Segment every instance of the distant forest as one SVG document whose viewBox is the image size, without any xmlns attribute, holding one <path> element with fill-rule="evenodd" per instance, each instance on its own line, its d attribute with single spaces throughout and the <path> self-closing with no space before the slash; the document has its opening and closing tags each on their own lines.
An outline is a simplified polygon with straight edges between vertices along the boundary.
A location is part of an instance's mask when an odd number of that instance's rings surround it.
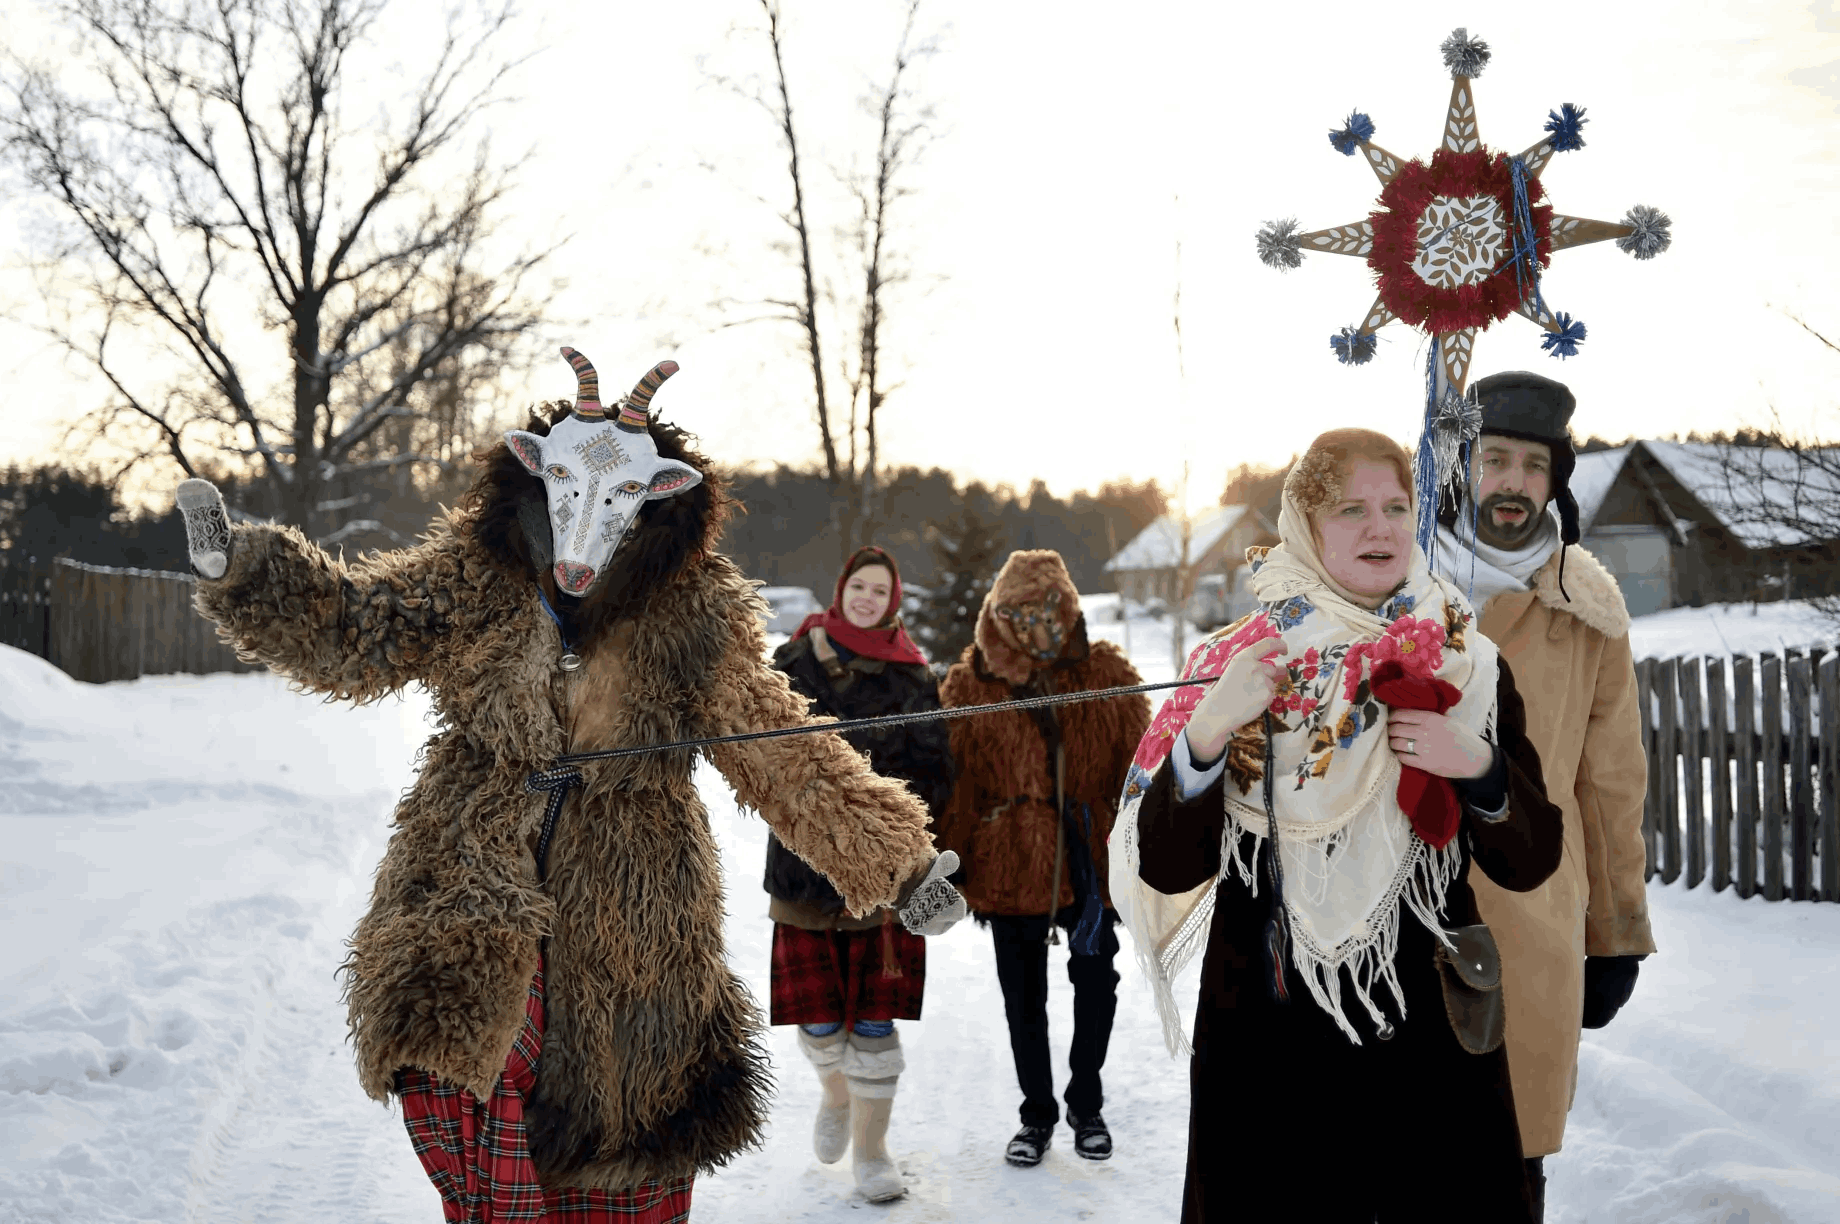
<svg viewBox="0 0 1840 1224">
<path fill-rule="evenodd" d="M 929 588 L 946 577 L 955 546 L 969 527 L 985 564 L 998 564 L 1011 548 L 1050 548 L 1061 552 L 1082 591 L 1108 590 L 1104 562 L 1166 509 L 1166 495 L 1156 482 L 1117 481 L 1061 499 L 1038 480 L 1027 491 L 960 483 L 947 471 L 905 468 L 888 472 L 868 536 L 895 554 L 909 583 Z M 0 560 L 15 563 L 61 556 L 92 564 L 173 570 L 188 569 L 182 522 L 170 508 L 136 509 L 125 504 L 114 483 L 95 471 L 50 465 L 0 470 Z M 730 474 L 731 491 L 745 508 L 728 525 L 723 547 L 749 575 L 772 585 L 805 586 L 824 597 L 833 583 L 843 554 L 825 481 L 816 470 L 783 467 Z M 442 504 L 453 505 L 465 489 L 464 473 L 419 489 L 404 476 L 383 476 L 342 492 L 351 514 L 373 525 L 347 535 L 338 547 L 350 554 L 412 542 Z M 262 489 L 217 475 L 230 505 L 247 517 L 266 518 L 274 511 L 261 503 Z"/>
</svg>

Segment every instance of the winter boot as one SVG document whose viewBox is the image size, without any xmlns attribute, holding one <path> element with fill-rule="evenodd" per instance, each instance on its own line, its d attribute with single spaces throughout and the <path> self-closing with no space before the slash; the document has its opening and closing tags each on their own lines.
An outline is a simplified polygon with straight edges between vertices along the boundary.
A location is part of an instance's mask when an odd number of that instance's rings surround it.
<svg viewBox="0 0 1840 1224">
<path fill-rule="evenodd" d="M 1069 1111 L 1067 1121 L 1075 1136 L 1075 1150 L 1077 1155 L 1088 1160 L 1105 1160 L 1111 1158 L 1113 1146 L 1111 1135 L 1101 1114 L 1096 1112 L 1090 1116 L 1080 1117 Z"/>
<path fill-rule="evenodd" d="M 843 1062 L 851 1100 L 851 1132 L 853 1171 L 857 1187 L 869 1202 L 887 1202 L 907 1193 L 898 1168 L 887 1153 L 885 1143 L 898 1076 L 905 1067 L 897 1032 L 882 1038 L 868 1038 L 851 1033 Z"/>
<path fill-rule="evenodd" d="M 1543 1165 L 1544 1157 L 1533 1157 L 1525 1160 L 1534 1221 L 1542 1221 L 1544 1217 L 1546 1178 Z"/>
<path fill-rule="evenodd" d="M 799 1047 L 817 1071 L 823 1090 L 823 1097 L 814 1130 L 814 1151 L 821 1163 L 832 1164 L 841 1159 L 850 1142 L 851 1096 L 843 1068 L 846 1051 L 846 1032 L 842 1029 L 824 1037 L 813 1037 L 801 1027 L 798 1031 Z"/>
<path fill-rule="evenodd" d="M 1040 1163 L 1052 1142 L 1053 1130 L 1051 1126 L 1024 1125 L 1009 1142 L 1006 1148 L 1005 1159 L 1009 1164 L 1019 1167 L 1032 1167 Z"/>
</svg>

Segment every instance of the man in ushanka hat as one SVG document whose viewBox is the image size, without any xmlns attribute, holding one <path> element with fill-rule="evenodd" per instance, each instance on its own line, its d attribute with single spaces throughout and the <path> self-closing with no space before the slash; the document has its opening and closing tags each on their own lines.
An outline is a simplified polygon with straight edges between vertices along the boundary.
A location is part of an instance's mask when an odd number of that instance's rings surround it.
<svg viewBox="0 0 1840 1224">
<path fill-rule="evenodd" d="M 1543 1158 L 1559 1151 L 1576 1084 L 1580 1028 L 1606 1026 L 1632 994 L 1641 958 L 1656 951 L 1647 914 L 1642 826 L 1646 778 L 1626 604 L 1614 577 L 1579 544 L 1578 508 L 1569 486 L 1576 459 L 1568 427 L 1576 399 L 1565 385 L 1534 373 L 1513 371 L 1482 378 L 1473 389 L 1481 411 L 1481 436 L 1474 444 L 1473 480 L 1460 506 L 1446 506 L 1439 528 L 1436 568 L 1455 585 L 1470 592 L 1482 633 L 1495 642 L 1513 671 L 1526 706 L 1527 735 L 1539 752 L 1549 797 L 1563 810 L 1565 855 L 1558 871 L 1540 888 L 1518 894 L 1499 887 L 1478 872 L 1469 873 L 1481 915 L 1495 935 L 1502 957 L 1510 1072 L 1524 1150 L 1537 1196 L 1544 1184 Z"/>
</svg>

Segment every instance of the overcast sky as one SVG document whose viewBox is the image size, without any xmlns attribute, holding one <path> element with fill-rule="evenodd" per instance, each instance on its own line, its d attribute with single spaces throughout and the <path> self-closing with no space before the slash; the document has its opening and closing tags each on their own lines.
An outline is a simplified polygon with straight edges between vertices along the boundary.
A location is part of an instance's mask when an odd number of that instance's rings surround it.
<svg viewBox="0 0 1840 1224">
<path fill-rule="evenodd" d="M 1377 142 L 1403 157 L 1430 157 L 1450 88 L 1437 45 L 1460 23 L 1495 51 L 1475 90 L 1483 141 L 1514 153 L 1535 142 L 1548 111 L 1567 101 L 1587 108 L 1586 148 L 1556 157 L 1543 179 L 1558 212 L 1615 221 L 1637 202 L 1662 207 L 1675 222 L 1672 250 L 1640 264 L 1607 243 L 1557 254 L 1542 287 L 1547 301 L 1588 324 L 1580 355 L 1562 363 L 1540 352 L 1538 328 L 1512 316 L 1480 337 L 1476 369 L 1532 368 L 1567 380 L 1579 397 L 1574 432 L 1622 437 L 1761 423 L 1774 408 L 1792 428 L 1840 433 L 1840 361 L 1794 321 L 1840 336 L 1840 14 L 1834 3 L 1358 4 L 1067 4 L 925 0 L 920 28 L 940 43 L 915 84 L 937 111 L 936 139 L 914 173 L 893 240 L 916 277 L 894 301 L 885 344 L 899 384 L 884 409 L 883 457 L 1024 487 L 1037 476 L 1061 493 L 1120 475 L 1174 482 L 1190 461 L 1194 502 L 1212 502 L 1233 463 L 1282 461 L 1324 428 L 1367 423 L 1411 442 L 1424 401 L 1422 336 L 1393 324 L 1370 365 L 1340 367 L 1326 340 L 1373 301 L 1372 277 L 1360 259 L 1317 255 L 1286 275 L 1258 263 L 1252 237 L 1263 220 L 1295 215 L 1307 230 L 1360 219 L 1375 206 L 1375 177 L 1324 138 L 1355 107 L 1373 116 Z M 557 268 L 569 280 L 533 350 L 569 343 L 591 355 L 608 385 L 625 385 L 665 355 L 684 366 L 657 402 L 723 462 L 809 461 L 818 455 L 808 372 L 794 332 L 771 324 L 721 329 L 710 299 L 788 296 L 794 285 L 770 206 L 787 201 L 783 159 L 766 116 L 709 79 L 766 72 L 765 45 L 729 29 L 758 22 L 751 0 L 673 0 L 542 10 L 515 33 L 535 55 L 514 81 L 519 100 L 490 119 L 496 148 L 535 147 L 508 219 L 511 239 L 572 235 Z M 785 0 L 787 57 L 822 239 L 850 219 L 831 173 L 871 147 L 858 99 L 885 70 L 900 12 L 892 0 Z M 0 462 L 42 454 L 62 420 L 103 394 L 85 372 L 19 326 L 0 328 Z M 407 29 L 437 6 L 404 0 L 390 45 L 366 62 L 367 87 L 382 90 L 417 60 Z M 28 318 L 38 308 L 19 269 L 23 212 L 7 207 L 6 310 Z M 569 395 L 573 379 L 561 359 L 536 365 L 530 397 Z M 43 29 L 29 0 L 0 0 L 10 38 Z M 1171 309 L 1179 280 L 1184 348 L 1180 370 Z"/>
</svg>

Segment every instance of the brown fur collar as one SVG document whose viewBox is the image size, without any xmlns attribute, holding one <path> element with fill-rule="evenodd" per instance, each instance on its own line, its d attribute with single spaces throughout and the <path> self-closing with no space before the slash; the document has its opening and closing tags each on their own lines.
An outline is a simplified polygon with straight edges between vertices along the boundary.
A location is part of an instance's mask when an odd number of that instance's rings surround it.
<svg viewBox="0 0 1840 1224">
<path fill-rule="evenodd" d="M 460 505 L 473 538 L 505 573 L 541 584 L 553 607 L 568 620 L 578 646 L 590 645 L 613 621 L 635 614 L 649 593 L 672 580 L 691 562 L 712 552 L 734 503 L 727 493 L 727 482 L 707 458 L 692 449 L 693 436 L 674 425 L 654 420 L 648 428 L 661 457 L 683 461 L 703 473 L 703 482 L 685 493 L 645 503 L 631 532 L 616 553 L 606 579 L 583 601 L 558 592 L 546 562 L 548 541 L 531 543 L 519 519 L 524 503 L 534 503 L 535 521 L 547 523 L 543 483 L 525 469 L 503 440 L 477 456 L 480 472 Z M 525 428 L 540 433 L 567 416 L 573 406 L 567 401 L 556 401 L 546 425 L 534 411 Z"/>
<path fill-rule="evenodd" d="M 1536 597 L 1550 608 L 1569 613 L 1583 623 L 1610 638 L 1622 637 L 1628 633 L 1631 622 L 1622 593 L 1613 575 L 1593 556 L 1580 546 L 1570 545 L 1565 548 L 1564 594 L 1560 590 L 1558 552 L 1535 573 L 1533 587 Z"/>
<path fill-rule="evenodd" d="M 982 671 L 1017 687 L 1028 683 L 1032 673 L 1044 665 L 1021 647 L 1011 630 L 994 611 L 998 605 L 1040 604 L 1051 590 L 1059 593 L 1060 600 L 1056 619 L 1063 633 L 1062 660 L 1086 657 L 1087 642 L 1078 594 L 1060 555 L 1052 550 L 1021 550 L 1013 552 L 1000 570 L 980 609 L 974 640 Z"/>
</svg>

